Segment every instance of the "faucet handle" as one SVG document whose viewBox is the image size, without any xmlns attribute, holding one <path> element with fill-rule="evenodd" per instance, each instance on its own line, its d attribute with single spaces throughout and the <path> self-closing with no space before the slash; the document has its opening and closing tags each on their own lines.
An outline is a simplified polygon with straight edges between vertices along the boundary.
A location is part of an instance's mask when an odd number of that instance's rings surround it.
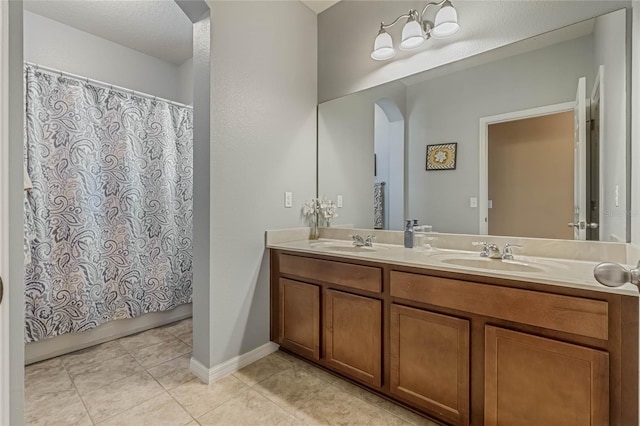
<svg viewBox="0 0 640 426">
<path fill-rule="evenodd" d="M 482 248 L 480 252 L 480 256 L 483 257 L 489 257 L 489 243 L 485 242 L 481 242 L 477 241 L 479 242 L 472 242 L 472 245 L 475 246 L 481 246 Z"/>
<path fill-rule="evenodd" d="M 357 234 L 352 234 L 354 235 L 348 235 L 352 238 L 353 242 L 353 245 L 357 247 L 362 247 L 365 243 L 364 239 L 361 235 Z"/>
<path fill-rule="evenodd" d="M 512 249 L 515 248 L 520 248 L 524 247 L 522 245 L 507 243 L 504 248 L 502 258 L 504 260 L 512 260 L 514 259 Z"/>
</svg>

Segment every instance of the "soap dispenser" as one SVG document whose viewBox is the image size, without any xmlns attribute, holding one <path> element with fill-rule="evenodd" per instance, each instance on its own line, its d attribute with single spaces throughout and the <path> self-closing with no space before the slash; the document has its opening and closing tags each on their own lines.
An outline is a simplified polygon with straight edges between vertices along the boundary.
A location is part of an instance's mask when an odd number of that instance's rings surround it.
<svg viewBox="0 0 640 426">
<path fill-rule="evenodd" d="M 404 233 L 404 247 L 407 248 L 413 248 L 414 244 L 414 236 L 413 221 L 409 219 L 410 220 L 406 220 L 406 225 Z"/>
</svg>

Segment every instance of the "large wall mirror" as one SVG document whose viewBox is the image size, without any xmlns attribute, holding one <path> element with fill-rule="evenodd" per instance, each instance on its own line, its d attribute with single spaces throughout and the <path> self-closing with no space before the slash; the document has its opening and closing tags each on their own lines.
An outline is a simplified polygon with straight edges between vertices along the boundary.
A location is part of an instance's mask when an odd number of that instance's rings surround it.
<svg viewBox="0 0 640 426">
<path fill-rule="evenodd" d="M 630 62 L 627 52 L 627 16 L 623 9 L 431 70 L 320 104 L 318 112 L 318 195 L 334 199 L 341 195 L 343 205 L 332 224 L 349 224 L 361 228 L 401 230 L 405 219 L 418 219 L 421 224 L 432 225 L 435 232 L 610 241 L 628 241 L 629 171 L 627 164 L 628 146 L 628 81 Z"/>
</svg>

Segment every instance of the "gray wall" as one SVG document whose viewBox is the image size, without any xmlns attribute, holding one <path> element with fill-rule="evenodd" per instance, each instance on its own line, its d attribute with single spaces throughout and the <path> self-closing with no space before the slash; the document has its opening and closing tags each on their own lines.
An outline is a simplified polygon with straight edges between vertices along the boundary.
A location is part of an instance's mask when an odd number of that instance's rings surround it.
<svg viewBox="0 0 640 426">
<path fill-rule="evenodd" d="M 24 60 L 134 90 L 180 102 L 186 101 L 179 88 L 180 75 L 178 66 L 80 30 L 28 11 L 24 11 Z M 182 75 L 187 75 L 188 69 L 184 68 Z"/>
<path fill-rule="evenodd" d="M 408 134 L 408 215 L 434 227 L 434 231 L 473 234 L 479 233 L 479 209 L 469 207 L 469 197 L 478 197 L 479 155 L 479 119 L 484 117 L 554 104 L 574 101 L 579 77 L 587 77 L 587 86 L 592 87 L 594 80 L 592 37 L 588 36 L 552 46 L 412 85 L 407 88 Z M 457 169 L 450 171 L 425 172 L 426 145 L 458 142 Z"/>
<path fill-rule="evenodd" d="M 392 100 L 404 116 L 406 97 L 405 86 L 399 82 L 393 82 L 382 86 L 320 104 L 318 112 L 318 181 L 319 195 L 335 200 L 337 195 L 343 195 L 343 208 L 338 209 L 339 216 L 331 223 L 336 225 L 349 224 L 364 228 L 373 228 L 374 219 L 373 204 L 374 148 L 374 104 L 381 99 Z"/>
<path fill-rule="evenodd" d="M 193 105 L 194 90 L 193 81 L 193 58 L 191 58 L 178 67 L 178 90 L 179 102 L 181 102 L 189 105 Z"/>
<path fill-rule="evenodd" d="M 626 142 L 626 131 L 627 107 L 625 95 L 627 89 L 626 60 L 626 15 L 624 10 L 600 17 L 596 21 L 593 34 L 594 44 L 594 60 L 593 67 L 596 73 L 599 65 L 604 65 L 604 87 L 601 93 L 601 108 L 605 111 L 604 123 L 601 123 L 601 132 L 603 139 L 601 164 L 605 173 L 601 174 L 601 182 L 603 194 L 602 205 L 603 215 L 600 220 L 600 241 L 626 241 L 627 204 L 626 199 L 627 189 Z M 615 189 L 618 185 L 618 206 L 615 201 Z M 593 83 L 587 85 L 587 94 L 590 95 Z"/>
<path fill-rule="evenodd" d="M 627 192 L 636 191 L 640 186 L 640 152 L 640 120 L 631 120 L 631 156 L 628 157 L 629 164 L 636 165 L 631 167 L 631 181 Z M 631 113 L 636 114 L 640 109 L 640 87 L 635 78 L 640 75 L 640 43 L 634 42 L 631 47 L 632 51 L 632 63 L 631 72 L 632 78 L 631 97 Z M 630 215 L 631 223 L 631 241 L 635 244 L 640 244 L 640 197 L 632 195 Z M 635 0 L 632 11 L 632 40 L 640 40 L 640 1 Z"/>
<path fill-rule="evenodd" d="M 196 20 L 193 26 L 193 40 L 194 44 L 193 71 L 194 87 L 199 87 L 194 93 L 194 171 L 193 255 L 193 358 L 207 366 L 210 359 L 211 339 L 210 331 L 213 326 L 209 307 L 211 292 L 210 284 L 211 270 L 210 253 L 211 195 L 210 181 L 211 175 L 211 100 L 210 96 L 211 82 L 210 68 L 211 62 L 211 29 L 210 13 L 206 13 L 204 17 Z"/>
<path fill-rule="evenodd" d="M 264 229 L 296 226 L 300 225 L 300 209 L 302 201 L 315 195 L 315 166 L 317 38 L 316 15 L 300 2 L 251 1 L 235 2 L 208 1 L 212 19 L 211 57 L 212 65 L 211 88 L 211 162 L 210 192 L 211 198 L 210 265 L 209 336 L 195 335 L 193 340 L 208 339 L 209 350 L 193 352 L 195 359 L 206 366 L 214 366 L 269 342 L 269 258 L 264 246 Z M 284 209 L 284 191 L 293 191 L 294 208 Z M 193 312 L 197 321 L 206 314 Z"/>
<path fill-rule="evenodd" d="M 365 1 L 342 1 L 320 14 L 318 22 L 318 93 L 320 102 L 326 101 L 448 63 L 498 47 L 630 5 L 631 1 L 614 1 L 608 0 L 586 1 L 476 1 L 455 0 L 454 4 L 458 11 L 461 30 L 453 37 L 443 40 L 430 40 L 417 52 L 399 52 L 394 60 L 383 62 L 374 61 L 369 56 L 381 21 L 389 22 L 411 8 L 421 9 L 426 2 L 420 1 Z M 397 25 L 389 31 L 397 44 L 400 37 L 401 25 Z"/>
</svg>

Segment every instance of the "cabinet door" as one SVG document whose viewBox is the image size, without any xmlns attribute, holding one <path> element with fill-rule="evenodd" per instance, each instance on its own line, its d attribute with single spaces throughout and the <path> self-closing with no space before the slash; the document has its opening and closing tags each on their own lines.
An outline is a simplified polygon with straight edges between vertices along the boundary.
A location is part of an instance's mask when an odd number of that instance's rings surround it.
<svg viewBox="0 0 640 426">
<path fill-rule="evenodd" d="M 487 326 L 485 333 L 485 425 L 520 425 L 524 426 L 557 425 L 569 426 L 588 425 L 609 425 L 609 362 L 607 353 L 589 348 L 499 328 Z"/>
<path fill-rule="evenodd" d="M 469 370 L 469 322 L 462 319 L 398 305 L 392 304 L 390 322 L 390 392 L 403 399 L 454 424 L 469 425 L 469 389 L 470 385 Z"/>
<path fill-rule="evenodd" d="M 326 362 L 333 368 L 369 385 L 381 387 L 381 367 L 382 301 L 374 299 L 333 290 L 327 290 L 325 298 L 325 308 L 324 329 Z"/>
<path fill-rule="evenodd" d="M 320 286 L 280 278 L 279 283 L 279 344 L 288 349 L 307 357 L 318 360 L 320 355 Z"/>
</svg>

